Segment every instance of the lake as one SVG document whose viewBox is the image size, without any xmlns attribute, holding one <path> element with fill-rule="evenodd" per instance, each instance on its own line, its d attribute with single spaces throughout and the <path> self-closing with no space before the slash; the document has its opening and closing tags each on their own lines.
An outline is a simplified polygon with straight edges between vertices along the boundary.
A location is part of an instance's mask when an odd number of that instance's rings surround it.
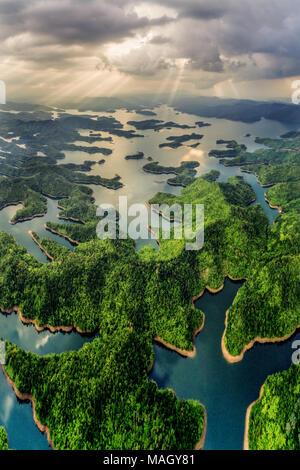
<svg viewBox="0 0 300 470">
<path fill-rule="evenodd" d="M 150 376 L 162 388 L 172 387 L 179 398 L 191 398 L 199 400 L 207 407 L 208 424 L 205 449 L 242 449 L 245 412 L 249 404 L 258 397 L 259 389 L 269 374 L 289 368 L 292 353 L 291 344 L 293 339 L 281 344 L 255 345 L 238 364 L 228 364 L 222 356 L 220 345 L 224 328 L 225 312 L 232 302 L 241 284 L 227 280 L 223 291 L 216 295 L 206 293 L 195 304 L 206 313 L 205 327 L 196 340 L 197 356 L 193 359 L 186 359 L 155 344 L 155 364 Z M 218 138 L 234 140 L 247 145 L 249 152 L 262 147 L 254 142 L 255 137 L 278 137 L 292 128 L 276 122 L 265 120 L 251 124 L 218 119 L 207 119 L 192 115 L 180 113 L 167 106 L 159 106 L 155 111 L 158 119 L 191 125 L 200 120 L 211 123 L 210 127 L 191 129 L 173 129 L 156 132 L 152 130 L 137 132 L 144 134 L 144 138 L 129 139 L 113 136 L 113 143 L 100 141 L 92 145 L 113 149 L 113 153 L 108 156 L 77 151 L 66 151 L 66 158 L 58 163 L 81 163 L 86 160 L 98 161 L 104 158 L 106 162 L 100 166 L 97 162 L 88 174 L 96 174 L 110 178 L 117 174 L 121 175 L 124 187 L 117 191 L 110 190 L 100 186 L 91 185 L 97 203 L 114 203 L 117 207 L 119 195 L 128 196 L 128 203 L 143 203 L 159 191 L 180 194 L 181 188 L 168 185 L 166 181 L 169 175 L 154 175 L 144 172 L 141 167 L 147 163 L 147 156 L 164 165 L 178 166 L 181 161 L 199 160 L 198 176 L 213 169 L 221 171 L 220 181 L 225 181 L 232 175 L 242 175 L 254 188 L 258 202 L 262 204 L 271 225 L 279 214 L 264 201 L 264 189 L 258 184 L 254 175 L 241 173 L 237 167 L 223 167 L 215 157 L 208 157 L 208 152 L 213 148 L 223 148 L 215 145 Z M 8 433 L 10 447 L 14 449 L 49 449 L 46 436 L 40 433 L 33 421 L 31 403 L 20 403 L 1 373 L 0 376 L 0 425 L 4 425 Z M 44 332 L 38 333 L 32 325 L 23 325 L 16 314 L 0 316 L 0 337 L 13 342 L 24 349 L 41 355 L 79 349 L 85 342 L 93 339 L 74 332 L 69 334 Z M 73 249 L 68 241 L 45 230 L 44 225 L 46 221 L 57 221 L 57 201 L 48 199 L 48 211 L 46 216 L 10 226 L 9 221 L 19 207 L 11 205 L 0 212 L 0 230 L 9 233 L 41 262 L 48 262 L 47 258 L 29 236 L 27 231 L 31 230 Z M 183 146 L 175 150 L 157 147 L 169 136 L 186 134 L 192 132 L 205 134 L 197 149 Z M 133 129 L 126 123 L 131 120 L 145 120 L 145 116 L 123 110 L 112 113 L 98 113 L 98 115 L 111 115 L 124 124 L 124 129 Z M 125 155 L 130 155 L 143 151 L 146 157 L 142 160 L 125 160 Z M 155 244 L 155 240 L 137 241 L 137 250 L 147 243 Z M 88 135 L 88 131 L 81 131 L 83 135 Z M 110 136 L 103 131 L 102 137 Z M 245 137 L 249 132 L 251 137 Z"/>
</svg>

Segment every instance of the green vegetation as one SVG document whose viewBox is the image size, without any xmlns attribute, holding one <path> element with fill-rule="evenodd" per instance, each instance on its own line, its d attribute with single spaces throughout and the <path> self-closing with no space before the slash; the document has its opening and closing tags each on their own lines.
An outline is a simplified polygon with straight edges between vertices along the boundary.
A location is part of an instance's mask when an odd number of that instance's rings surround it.
<svg viewBox="0 0 300 470">
<path fill-rule="evenodd" d="M 174 149 L 178 148 L 190 140 L 199 140 L 203 138 L 203 134 L 191 133 L 193 134 L 189 134 L 178 136 L 170 136 L 166 139 L 168 142 L 160 144 L 159 145 L 160 148 L 169 147 Z"/>
<path fill-rule="evenodd" d="M 136 121 L 128 121 L 127 124 L 132 126 L 134 127 L 138 130 L 151 130 L 158 131 L 166 128 L 169 129 L 173 128 L 184 129 L 188 129 L 195 128 L 195 126 L 183 125 L 173 122 L 174 121 L 165 122 L 161 120 L 153 119 L 148 119 L 150 120 Z"/>
<path fill-rule="evenodd" d="M 282 207 L 283 212 L 288 212 L 290 209 L 290 203 L 296 200 L 300 199 L 300 177 L 299 180 L 294 182 L 285 183 L 281 183 L 277 184 L 268 190 L 267 189 L 266 194 L 267 198 L 271 205 L 278 206 Z"/>
<path fill-rule="evenodd" d="M 195 169 L 199 166 L 199 163 L 194 161 L 190 161 L 186 162 L 181 162 L 180 167 L 174 167 L 170 166 L 168 167 L 160 165 L 158 162 L 152 162 L 147 164 L 143 166 L 143 170 L 150 173 L 157 174 L 175 174 L 176 176 L 175 178 L 171 178 L 167 180 L 168 184 L 172 185 L 176 185 L 185 187 L 192 183 L 196 174 L 197 173 Z"/>
<path fill-rule="evenodd" d="M 216 170 L 211 170 L 210 172 L 203 175 L 202 174 L 202 178 L 206 180 L 207 181 L 212 182 L 216 181 L 219 177 L 220 176 L 220 172 Z"/>
<path fill-rule="evenodd" d="M 8 344 L 6 370 L 22 393 L 32 393 L 35 399 L 37 414 L 42 423 L 48 425 L 56 448 L 104 448 L 191 449 L 200 440 L 204 421 L 203 408 L 195 402 L 178 401 L 170 391 L 160 392 L 146 376 L 153 359 L 152 339 L 157 336 L 181 349 L 191 350 L 193 333 L 203 322 L 203 313 L 192 306 L 191 298 L 196 295 L 208 284 L 216 288 L 222 283 L 227 272 L 237 276 L 246 269 L 250 271 L 256 252 L 262 249 L 261 243 L 267 222 L 262 210 L 257 206 L 247 209 L 246 205 L 253 197 L 253 191 L 239 178 L 222 185 L 200 178 L 183 190 L 178 202 L 192 201 L 204 203 L 207 208 L 207 223 L 208 245 L 200 252 L 185 251 L 184 245 L 174 246 L 177 240 L 162 240 L 159 252 L 148 246 L 137 253 L 132 241 L 96 240 L 80 244 L 73 252 L 55 247 L 55 243 L 39 239 L 42 245 L 55 258 L 51 264 L 40 264 L 8 235 L 2 233 L 0 237 L 0 303 L 5 309 L 18 304 L 25 318 L 34 318 L 39 325 L 76 325 L 83 330 L 100 331 L 100 337 L 79 352 L 41 358 L 21 351 L 14 346 Z M 260 234 L 258 245 L 251 231 Z M 243 195 L 242 187 L 249 192 L 247 201 Z M 160 195 L 161 200 L 172 196 Z"/>
<path fill-rule="evenodd" d="M 253 450 L 300 450 L 300 365 L 292 365 L 289 370 L 268 377 L 264 385 L 262 396 L 252 408 L 250 413 L 248 439 L 249 443 L 249 448 Z"/>
<path fill-rule="evenodd" d="M 100 332 L 99 337 L 78 351 L 40 358 L 7 343 L 6 370 L 21 393 L 32 393 L 36 403 L 37 417 L 49 427 L 55 447 L 62 449 L 193 449 L 203 433 L 204 413 L 202 406 L 192 401 L 180 401 L 169 391 L 161 391 L 146 377 L 153 360 L 152 340 L 156 336 L 184 351 L 193 351 L 193 334 L 203 322 L 203 313 L 193 307 L 191 300 L 207 286 L 216 289 L 222 285 L 226 276 L 247 279 L 229 310 L 225 344 L 230 354 L 239 355 L 245 346 L 257 337 L 275 338 L 290 334 L 300 323 L 300 238 L 299 221 L 300 199 L 298 173 L 298 135 L 290 135 L 288 139 L 264 139 L 263 144 L 270 146 L 250 154 L 234 141 L 222 141 L 236 156 L 231 160 L 221 160 L 225 164 L 252 164 L 248 168 L 267 179 L 278 175 L 276 184 L 266 192 L 269 200 L 282 206 L 284 213 L 271 228 L 260 205 L 247 206 L 256 198 L 252 188 L 240 177 L 232 177 L 225 183 L 217 183 L 218 172 L 211 172 L 195 180 L 197 162 L 183 162 L 179 168 L 160 166 L 157 162 L 145 165 L 144 170 L 152 172 L 174 173 L 176 177 L 167 182 L 186 185 L 180 196 L 158 193 L 149 203 L 203 204 L 205 208 L 205 245 L 201 251 L 185 251 L 185 240 L 164 239 L 158 234 L 160 250 L 147 246 L 136 253 L 133 240 L 97 240 L 95 233 L 97 219 L 91 189 L 79 184 L 97 183 L 116 189 L 121 185 L 118 176 L 110 180 L 85 174 L 90 162 L 79 165 L 57 165 L 57 159 L 62 159 L 64 146 L 79 139 L 75 128 L 109 131 L 113 135 L 123 131 L 122 125 L 112 118 L 100 118 L 92 124 L 85 117 L 67 117 L 55 121 L 23 121 L 12 124 L 21 131 L 23 140 L 30 149 L 31 158 L 23 151 L 17 152 L 9 161 L 9 147 L 2 147 L 3 160 L 0 170 L 6 177 L 0 180 L 0 204 L 15 203 L 22 197 L 26 211 L 33 216 L 38 204 L 45 208 L 45 194 L 59 199 L 60 216 L 78 222 L 74 224 L 48 224 L 51 228 L 81 243 L 72 251 L 46 239 L 37 239 L 55 260 L 50 264 L 41 264 L 7 234 L 0 233 L 0 305 L 7 310 L 18 304 L 24 317 L 34 319 L 37 325 L 75 326 L 85 331 Z M 157 121 L 151 124 L 155 130 L 175 124 Z M 8 119 L 1 126 L 4 137 L 11 125 Z M 273 446 L 282 439 L 276 436 L 267 436 Z M 266 168 L 277 164 L 277 169 L 268 174 Z M 141 128 L 151 128 L 148 121 L 142 121 Z M 55 144 L 54 133 L 62 132 Z M 37 157 L 37 151 L 42 151 L 45 157 Z M 41 141 L 49 143 L 42 148 Z"/>
<path fill-rule="evenodd" d="M 20 209 L 13 218 L 14 222 L 45 213 L 46 209 L 46 196 L 57 198 L 67 197 L 71 197 L 71 202 L 62 202 L 68 209 L 63 215 L 69 217 L 77 217 L 76 214 L 85 213 L 86 206 L 86 202 L 91 200 L 92 191 L 83 186 L 78 186 L 77 183 L 102 185 L 108 188 L 117 189 L 123 186 L 118 175 L 111 179 L 103 178 L 97 175 L 93 176 L 82 173 L 78 171 L 78 165 L 55 165 L 50 163 L 43 157 L 30 158 L 17 169 L 11 167 L 7 177 L 0 180 L 0 208 L 10 204 L 15 204 L 22 201 L 25 209 Z M 86 217 L 90 218 L 89 213 Z"/>
<path fill-rule="evenodd" d="M 12 178 L 10 179 L 2 179 L 0 182 L 0 205 L 1 209 L 8 205 L 22 203 L 24 208 L 17 211 L 12 220 L 14 223 L 33 216 L 43 214 L 46 212 L 47 207 L 46 198 L 29 188 L 23 180 L 19 178 Z"/>
<path fill-rule="evenodd" d="M 35 400 L 38 419 L 49 427 L 54 446 L 58 449 L 87 449 L 91 450 L 128 449 L 167 449 L 172 450 L 193 449 L 202 436 L 204 422 L 204 412 L 202 406 L 195 401 L 177 400 L 171 391 L 159 391 L 156 384 L 148 379 L 146 365 L 150 366 L 153 354 L 151 341 L 144 342 L 145 338 L 135 322 L 133 332 L 122 317 L 118 330 L 110 335 L 103 333 L 91 343 L 84 346 L 81 351 L 48 356 L 42 358 L 22 351 L 15 346 L 7 343 L 7 361 L 6 370 L 21 393 L 31 392 Z"/>
<path fill-rule="evenodd" d="M 1 451 L 5 450 L 9 450 L 8 443 L 8 438 L 4 427 L 2 425 L 0 428 L 0 449 Z"/>
<path fill-rule="evenodd" d="M 226 145 L 227 150 L 222 150 L 216 149 L 212 150 L 209 152 L 209 156 L 218 158 L 222 158 L 226 157 L 231 158 L 237 157 L 241 152 L 246 150 L 246 146 L 243 144 L 239 144 L 234 140 L 228 140 L 218 139 L 216 143 L 219 145 Z"/>
</svg>

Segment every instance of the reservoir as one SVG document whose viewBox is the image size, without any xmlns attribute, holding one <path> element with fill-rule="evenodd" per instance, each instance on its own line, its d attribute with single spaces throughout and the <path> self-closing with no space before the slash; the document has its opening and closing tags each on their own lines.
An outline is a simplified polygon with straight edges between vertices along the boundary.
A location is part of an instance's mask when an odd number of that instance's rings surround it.
<svg viewBox="0 0 300 470">
<path fill-rule="evenodd" d="M 206 406 L 208 421 L 205 449 L 241 449 L 243 444 L 244 424 L 246 410 L 250 403 L 258 397 L 260 388 L 268 375 L 289 368 L 291 361 L 293 340 L 300 339 L 300 332 L 284 343 L 257 345 L 245 353 L 243 361 L 235 364 L 228 364 L 221 353 L 221 339 L 224 329 L 225 313 L 243 283 L 226 280 L 224 290 L 214 295 L 207 292 L 195 303 L 206 315 L 205 325 L 195 341 L 197 353 L 194 359 L 185 358 L 160 346 L 154 345 L 155 361 L 150 377 L 162 388 L 172 387 L 179 398 L 196 399 Z M 157 147 L 169 136 L 187 134 L 198 130 L 166 129 L 161 132 L 141 131 L 145 138 L 129 139 L 113 136 L 113 142 L 99 142 L 99 147 L 112 148 L 112 154 L 104 157 L 105 163 L 100 165 L 96 163 L 88 174 L 96 174 L 110 178 L 118 172 L 125 187 L 115 191 L 99 186 L 91 185 L 97 203 L 116 203 L 120 195 L 128 195 L 128 203 L 145 202 L 159 191 L 180 194 L 181 188 L 168 185 L 165 181 L 170 175 L 154 175 L 144 172 L 141 167 L 147 163 L 147 156 L 164 165 L 178 166 L 181 161 L 199 161 L 198 176 L 213 169 L 221 171 L 219 181 L 226 181 L 231 175 L 242 175 L 252 186 L 256 193 L 257 202 L 261 204 L 267 215 L 271 225 L 278 215 L 278 211 L 270 208 L 264 199 L 265 189 L 258 184 L 254 175 L 240 172 L 238 167 L 225 167 L 219 164 L 218 159 L 207 155 L 210 149 L 223 147 L 215 145 L 218 138 L 233 139 L 245 144 L 250 152 L 260 147 L 254 142 L 255 137 L 278 137 L 292 128 L 273 121 L 262 120 L 253 124 L 229 121 L 221 119 L 207 119 L 187 114 L 177 113 L 172 108 L 162 106 L 155 109 L 158 119 L 192 125 L 201 119 L 212 124 L 199 130 L 204 136 L 197 149 L 186 146 L 173 150 Z M 46 437 L 40 433 L 33 420 L 31 404 L 18 401 L 12 389 L 0 372 L 0 422 L 7 430 L 11 449 L 50 449 Z M 74 332 L 68 334 L 60 332 L 53 334 L 49 331 L 37 332 L 33 325 L 23 325 L 16 314 L 0 315 L 0 337 L 15 343 L 25 350 L 41 355 L 80 349 L 84 343 L 93 339 Z M 68 241 L 45 230 L 44 225 L 47 221 L 57 221 L 57 200 L 47 199 L 48 210 L 45 216 L 14 225 L 8 223 L 19 207 L 11 206 L 0 211 L 0 230 L 9 233 L 41 262 L 49 262 L 28 234 L 29 230 L 37 232 L 39 236 L 48 237 L 74 250 Z M 104 155 L 65 151 L 66 158 L 58 163 L 81 163 L 86 160 L 99 161 Z M 124 129 L 133 129 L 126 123 L 131 120 L 144 120 L 142 116 L 123 110 L 110 114 L 124 124 Z M 125 161 L 125 155 L 130 155 L 143 151 L 145 160 Z M 109 136 L 103 131 L 102 137 Z M 142 241 L 137 249 L 144 245 Z"/>
</svg>

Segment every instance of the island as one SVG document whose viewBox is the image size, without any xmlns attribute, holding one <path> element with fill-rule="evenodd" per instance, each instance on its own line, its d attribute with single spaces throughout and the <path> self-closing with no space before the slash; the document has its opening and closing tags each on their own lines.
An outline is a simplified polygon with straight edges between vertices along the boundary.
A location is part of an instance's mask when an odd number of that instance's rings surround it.
<svg viewBox="0 0 300 470">
<path fill-rule="evenodd" d="M 223 157 L 232 158 L 237 157 L 241 152 L 246 150 L 246 146 L 243 144 L 239 144 L 234 140 L 228 140 L 218 139 L 216 143 L 219 145 L 225 145 L 228 150 L 226 150 L 214 149 L 209 152 L 209 156 L 219 158 L 225 158 Z"/>
<path fill-rule="evenodd" d="M 204 127 L 208 127 L 211 126 L 211 123 L 209 123 L 202 121 L 198 121 L 194 123 L 200 128 Z"/>
<path fill-rule="evenodd" d="M 134 127 L 138 130 L 150 130 L 159 131 L 163 129 L 169 129 L 173 128 L 184 129 L 188 129 L 195 128 L 195 126 L 191 126 L 183 124 L 176 123 L 172 121 L 165 122 L 161 120 L 155 119 L 148 119 L 150 120 L 134 121 L 128 121 L 127 124 Z"/>
<path fill-rule="evenodd" d="M 190 161 L 186 162 L 181 162 L 180 167 L 174 167 L 170 166 L 168 167 L 160 165 L 156 162 L 149 163 L 143 166 L 143 171 L 154 174 L 174 174 L 177 176 L 174 178 L 169 178 L 167 181 L 168 184 L 173 185 L 186 187 L 188 185 L 193 181 L 195 176 L 197 172 L 195 168 L 199 167 L 199 163 L 195 161 Z"/>
<path fill-rule="evenodd" d="M 144 153 L 142 152 L 138 152 L 135 154 L 131 155 L 127 155 L 125 158 L 125 160 L 140 160 L 144 158 Z"/>
</svg>

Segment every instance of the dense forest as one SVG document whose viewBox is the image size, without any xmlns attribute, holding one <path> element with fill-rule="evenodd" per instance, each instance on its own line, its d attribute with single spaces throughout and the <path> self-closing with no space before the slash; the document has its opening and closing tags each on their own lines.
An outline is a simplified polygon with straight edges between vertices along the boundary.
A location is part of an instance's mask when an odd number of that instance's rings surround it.
<svg viewBox="0 0 300 470">
<path fill-rule="evenodd" d="M 72 239 L 78 245 L 73 251 L 33 234 L 54 261 L 42 265 L 8 234 L 0 233 L 0 305 L 4 311 L 18 306 L 24 318 L 34 320 L 38 326 L 74 326 L 83 331 L 100 332 L 99 337 L 79 351 L 40 358 L 7 343 L 6 371 L 21 393 L 33 394 L 39 420 L 48 427 L 55 447 L 61 449 L 193 449 L 200 440 L 204 429 L 204 409 L 198 402 L 177 400 L 172 391 L 159 391 L 147 375 L 153 362 L 152 340 L 158 336 L 185 353 L 193 351 L 193 334 L 203 324 L 203 313 L 193 307 L 192 299 L 208 286 L 216 290 L 223 285 L 226 276 L 236 279 L 247 279 L 228 312 L 228 322 L 224 342 L 229 355 L 238 356 L 245 346 L 258 337 L 275 338 L 290 334 L 300 323 L 299 189 L 297 179 L 292 179 L 289 166 L 297 167 L 297 135 L 275 140 L 263 140 L 268 147 L 250 154 L 241 146 L 233 141 L 219 141 L 237 154 L 222 164 L 250 164 L 245 168 L 258 174 L 267 167 L 286 165 L 288 172 L 281 168 L 268 177 L 262 172 L 262 180 L 274 183 L 266 195 L 271 204 L 280 205 L 284 213 L 271 228 L 260 204 L 250 205 L 255 200 L 255 193 L 242 177 L 232 177 L 225 183 L 217 183 L 218 172 L 214 171 L 195 179 L 195 161 L 183 166 L 183 175 L 178 174 L 178 168 L 149 163 L 150 169 L 177 173 L 175 178 L 188 177 L 180 196 L 160 193 L 150 200 L 150 204 L 203 204 L 205 209 L 205 244 L 201 251 L 185 251 L 185 240 L 165 239 L 158 231 L 159 251 L 148 245 L 136 253 L 133 240 L 99 240 L 96 236 L 97 217 L 92 192 L 85 184 L 94 183 L 117 189 L 121 184 L 119 176 L 108 180 L 88 175 L 89 161 L 81 165 L 57 165 L 57 160 L 62 159 L 66 141 L 70 143 L 80 139 L 76 128 L 104 131 L 127 138 L 142 137 L 132 131 L 125 131 L 114 118 L 89 119 L 81 117 L 66 117 L 53 121 L 46 120 L 33 121 L 27 116 L 25 120 L 5 121 L 1 124 L 7 137 L 12 126 L 35 155 L 28 158 L 21 149 L 15 162 L 9 162 L 9 145 L 0 166 L 0 171 L 5 177 L 0 180 L 0 207 L 22 201 L 25 207 L 16 213 L 13 222 L 42 213 L 46 210 L 45 196 L 57 197 L 62 223 L 46 223 L 48 228 Z M 152 120 L 135 125 L 136 129 L 179 127 L 171 123 Z M 44 157 L 36 155 L 47 136 L 48 140 Z M 73 224 L 63 223 L 64 219 L 73 220 Z M 36 142 L 32 136 L 40 132 Z"/>
<path fill-rule="evenodd" d="M 31 392 L 35 401 L 37 418 L 49 428 L 54 447 L 58 449 L 150 449 L 193 449 L 201 438 L 204 426 L 204 409 L 198 402 L 178 400 L 171 390 L 159 391 L 156 384 L 147 378 L 147 371 L 153 359 L 152 342 L 143 333 L 143 325 L 136 325 L 134 320 L 128 319 L 123 318 L 113 333 L 104 332 L 90 344 L 83 347 L 80 351 L 48 356 L 42 358 L 22 351 L 15 346 L 7 344 L 7 361 L 6 370 L 15 383 L 19 392 Z"/>
<path fill-rule="evenodd" d="M 249 449 L 256 450 L 300 450 L 300 365 L 292 365 L 289 370 L 268 377 L 264 384 L 262 394 L 258 401 L 252 406 L 249 419 L 249 428 L 248 437 Z"/>
</svg>

